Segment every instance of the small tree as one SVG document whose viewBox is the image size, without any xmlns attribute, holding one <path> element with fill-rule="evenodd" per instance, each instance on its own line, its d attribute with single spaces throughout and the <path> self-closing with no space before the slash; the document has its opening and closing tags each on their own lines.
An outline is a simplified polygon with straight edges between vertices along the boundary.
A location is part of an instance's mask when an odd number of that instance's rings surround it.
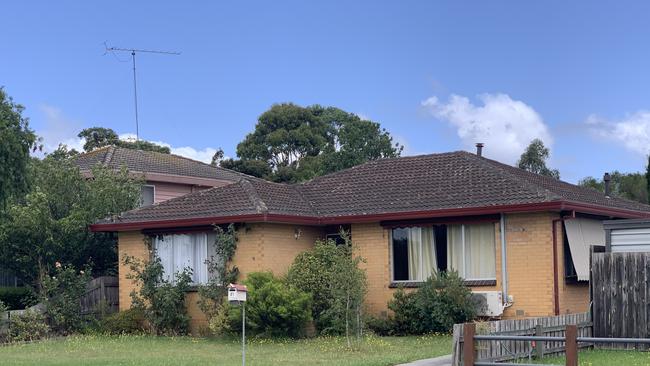
<svg viewBox="0 0 650 366">
<path fill-rule="evenodd" d="M 88 268 L 78 271 L 71 265 L 62 266 L 59 262 L 56 262 L 56 269 L 54 275 L 46 277 L 43 283 L 43 289 L 42 300 L 46 307 L 47 311 L 47 317 L 52 330 L 61 334 L 68 334 L 80 330 L 83 325 L 83 319 L 81 313 L 80 298 L 85 293 L 86 285 L 90 279 L 90 271 Z"/>
<path fill-rule="evenodd" d="M 133 308 L 143 312 L 145 318 L 156 335 L 182 335 L 187 333 L 189 328 L 189 319 L 185 302 L 185 293 L 189 290 L 192 279 L 192 271 L 188 267 L 179 273 L 174 274 L 175 279 L 174 284 L 164 278 L 164 270 L 159 257 L 154 253 L 149 261 L 145 261 L 129 256 L 125 257 L 124 264 L 129 266 L 131 272 L 126 278 L 133 280 L 138 289 L 131 292 Z"/>
<path fill-rule="evenodd" d="M 517 164 L 519 168 L 538 174 L 551 177 L 557 179 L 561 178 L 558 169 L 551 169 L 546 166 L 546 161 L 549 157 L 550 153 L 549 149 L 545 146 L 542 140 L 538 139 L 534 139 L 522 154 Z"/>
</svg>

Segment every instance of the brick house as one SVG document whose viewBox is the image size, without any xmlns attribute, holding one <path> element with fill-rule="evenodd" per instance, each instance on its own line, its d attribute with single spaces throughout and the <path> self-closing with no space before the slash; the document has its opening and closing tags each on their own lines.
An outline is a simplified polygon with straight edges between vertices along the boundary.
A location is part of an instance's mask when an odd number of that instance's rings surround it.
<svg viewBox="0 0 650 366">
<path fill-rule="evenodd" d="M 86 177 L 90 177 L 92 167 L 98 164 L 114 169 L 119 169 L 124 166 L 132 174 L 142 178 L 146 181 L 142 188 L 142 205 L 146 206 L 180 196 L 205 189 L 227 185 L 242 179 L 242 174 L 230 170 L 217 167 L 177 155 L 112 146 L 106 146 L 77 156 L 74 161 Z"/>
<path fill-rule="evenodd" d="M 416 287 L 434 271 L 456 269 L 474 291 L 498 291 L 507 305 L 503 317 L 543 316 L 588 310 L 588 254 L 590 245 L 604 245 L 603 219 L 649 217 L 650 206 L 604 195 L 599 192 L 528 172 L 467 152 L 451 152 L 373 161 L 300 184 L 279 184 L 244 176 L 231 184 L 194 193 L 151 206 L 130 211 L 111 221 L 101 221 L 92 226 L 93 231 L 119 231 L 119 256 L 131 255 L 146 259 L 151 255 L 142 239 L 150 235 L 168 273 L 189 264 L 195 269 L 194 281 L 200 283 L 208 279 L 203 260 L 210 252 L 210 232 L 213 224 L 243 223 L 234 262 L 245 276 L 248 272 L 269 270 L 284 275 L 297 254 L 311 247 L 317 238 L 335 237 L 341 227 L 347 228 L 365 263 L 369 287 L 366 301 L 369 312 L 377 315 L 387 312 L 387 305 L 397 286 Z M 130 307 L 129 294 L 134 287 L 126 277 L 128 269 L 120 266 L 120 308 Z M 196 305 L 196 293 L 189 293 L 187 299 L 194 327 L 205 320 Z"/>
</svg>

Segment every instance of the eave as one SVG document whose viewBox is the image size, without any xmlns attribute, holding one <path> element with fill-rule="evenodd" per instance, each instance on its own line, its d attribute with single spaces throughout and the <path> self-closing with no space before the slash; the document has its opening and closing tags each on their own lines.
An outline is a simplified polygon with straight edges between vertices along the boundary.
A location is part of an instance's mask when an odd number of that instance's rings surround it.
<svg viewBox="0 0 650 366">
<path fill-rule="evenodd" d="M 362 214 L 320 217 L 261 213 L 257 214 L 207 217 L 165 220 L 157 220 L 134 222 L 125 222 L 101 223 L 90 225 L 91 231 L 100 232 L 129 231 L 181 227 L 203 226 L 216 224 L 265 222 L 319 226 L 328 225 L 405 220 L 412 220 L 445 217 L 474 216 L 518 212 L 571 211 L 599 215 L 614 218 L 650 218 L 650 212 L 637 211 L 568 201 L 552 201 L 550 202 L 487 206 L 481 207 L 457 208 L 420 211 L 399 212 L 376 214 Z"/>
</svg>

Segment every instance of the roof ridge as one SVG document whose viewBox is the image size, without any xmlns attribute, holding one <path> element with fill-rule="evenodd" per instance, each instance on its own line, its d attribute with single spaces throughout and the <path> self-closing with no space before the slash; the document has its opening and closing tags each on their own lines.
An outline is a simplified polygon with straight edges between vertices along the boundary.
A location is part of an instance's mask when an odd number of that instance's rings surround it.
<svg viewBox="0 0 650 366">
<path fill-rule="evenodd" d="M 260 197 L 255 188 L 251 182 L 245 179 L 242 179 L 238 182 L 242 188 L 246 193 L 251 201 L 255 209 L 259 213 L 268 213 L 268 208 L 266 204 Z"/>
<path fill-rule="evenodd" d="M 304 186 L 297 184 L 293 184 L 289 186 L 291 187 L 295 190 L 302 200 L 306 202 L 311 209 L 315 216 L 320 217 L 320 211 L 318 210 L 310 199 L 308 199 L 303 191 Z"/>
<path fill-rule="evenodd" d="M 465 159 L 477 162 L 485 167 L 488 163 L 490 167 L 495 168 L 504 175 L 516 181 L 520 184 L 528 189 L 533 189 L 536 193 L 541 193 L 549 200 L 560 200 L 563 198 L 555 193 L 530 181 L 521 179 L 506 169 L 506 167 L 523 170 L 523 169 L 507 165 L 503 163 L 465 151 L 458 151 L 457 153 Z"/>
<path fill-rule="evenodd" d="M 104 159 L 104 164 L 108 166 L 112 161 L 112 159 L 114 155 L 116 147 L 114 145 L 110 145 Z"/>
</svg>

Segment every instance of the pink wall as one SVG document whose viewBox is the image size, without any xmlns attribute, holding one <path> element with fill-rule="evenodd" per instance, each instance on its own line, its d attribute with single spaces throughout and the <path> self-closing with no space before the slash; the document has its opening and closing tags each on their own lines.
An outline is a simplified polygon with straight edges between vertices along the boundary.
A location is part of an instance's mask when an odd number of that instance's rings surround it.
<svg viewBox="0 0 650 366">
<path fill-rule="evenodd" d="M 154 203 L 158 203 L 190 193 L 210 188 L 212 187 L 209 187 L 184 184 L 161 182 L 147 182 L 147 185 L 151 185 L 155 186 Z"/>
</svg>

